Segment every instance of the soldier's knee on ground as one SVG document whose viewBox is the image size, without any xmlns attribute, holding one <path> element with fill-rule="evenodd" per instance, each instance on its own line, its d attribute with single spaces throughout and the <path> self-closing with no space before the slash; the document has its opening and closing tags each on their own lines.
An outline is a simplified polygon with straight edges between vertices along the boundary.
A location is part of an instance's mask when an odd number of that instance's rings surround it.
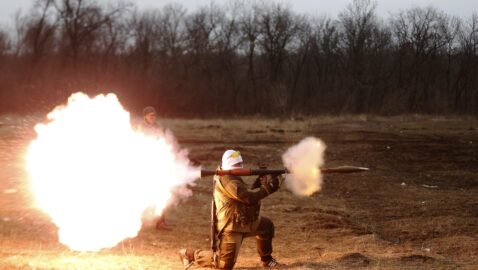
<svg viewBox="0 0 478 270">
<path fill-rule="evenodd" d="M 228 232 L 230 233 L 224 233 L 220 238 L 219 242 L 218 263 L 218 269 L 232 269 L 234 266 L 242 243 L 243 237 L 243 233 Z"/>
<path fill-rule="evenodd" d="M 233 269 L 234 266 L 236 261 L 238 250 L 237 244 L 235 243 L 223 243 L 219 252 L 218 264 L 218 268 L 221 269 Z"/>
</svg>

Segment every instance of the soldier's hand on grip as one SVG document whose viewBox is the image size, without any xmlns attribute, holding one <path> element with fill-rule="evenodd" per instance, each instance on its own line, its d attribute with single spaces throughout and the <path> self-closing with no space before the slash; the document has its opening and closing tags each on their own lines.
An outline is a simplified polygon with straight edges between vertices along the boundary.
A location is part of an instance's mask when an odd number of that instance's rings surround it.
<svg viewBox="0 0 478 270">
<path fill-rule="evenodd" d="M 266 190 L 268 194 L 271 194 L 275 192 L 279 189 L 280 185 L 279 176 L 277 175 L 273 175 L 271 176 L 267 176 L 265 183 L 262 185 L 265 190 Z"/>
<path fill-rule="evenodd" d="M 267 180 L 267 175 L 259 175 L 254 182 L 251 187 L 251 189 L 261 188 L 260 187 L 266 184 Z"/>
<path fill-rule="evenodd" d="M 253 183 L 251 187 L 251 189 L 253 189 L 260 188 L 261 186 L 260 178 L 258 177 Z"/>
</svg>

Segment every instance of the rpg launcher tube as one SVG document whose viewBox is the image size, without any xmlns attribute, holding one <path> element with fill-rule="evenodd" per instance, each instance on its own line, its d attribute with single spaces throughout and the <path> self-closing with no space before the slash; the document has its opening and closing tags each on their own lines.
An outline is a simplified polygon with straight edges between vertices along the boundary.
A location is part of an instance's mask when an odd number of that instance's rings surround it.
<svg viewBox="0 0 478 270">
<path fill-rule="evenodd" d="M 286 174 L 290 173 L 288 169 L 257 169 L 241 168 L 236 169 L 226 170 L 201 170 L 201 178 L 209 176 L 218 175 L 222 176 L 223 175 L 246 176 L 263 175 L 271 175 Z M 352 173 L 368 171 L 370 168 L 351 166 L 338 166 L 340 167 L 328 168 L 320 168 L 321 173 L 325 174 L 338 173 Z"/>
</svg>

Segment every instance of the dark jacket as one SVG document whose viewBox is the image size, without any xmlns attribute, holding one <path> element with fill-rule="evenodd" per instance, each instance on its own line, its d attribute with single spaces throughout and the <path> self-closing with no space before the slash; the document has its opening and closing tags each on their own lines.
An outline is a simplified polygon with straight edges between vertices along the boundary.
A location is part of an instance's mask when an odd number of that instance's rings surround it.
<svg viewBox="0 0 478 270">
<path fill-rule="evenodd" d="M 266 197 L 268 194 L 266 190 L 262 188 L 252 190 L 248 188 L 247 184 L 243 181 L 241 177 L 225 175 L 227 176 L 214 176 L 215 185 L 214 196 L 216 207 L 216 214 L 218 221 L 218 232 L 228 231 L 239 232 L 253 232 L 258 225 L 260 209 L 260 200 Z"/>
</svg>

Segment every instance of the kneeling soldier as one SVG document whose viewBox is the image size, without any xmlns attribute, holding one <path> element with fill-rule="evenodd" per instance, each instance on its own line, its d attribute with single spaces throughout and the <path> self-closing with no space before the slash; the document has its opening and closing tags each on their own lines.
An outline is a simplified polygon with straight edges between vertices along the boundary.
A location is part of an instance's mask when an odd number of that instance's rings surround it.
<svg viewBox="0 0 478 270">
<path fill-rule="evenodd" d="M 243 240 L 243 238 L 255 236 L 256 240 L 257 250 L 260 256 L 263 268 L 273 268 L 283 266 L 272 257 L 272 239 L 274 236 L 274 225 L 270 219 L 260 216 L 260 201 L 264 198 L 278 190 L 279 186 L 279 176 L 264 176 L 257 181 L 254 185 L 255 189 L 249 189 L 246 184 L 240 177 L 234 176 L 216 176 L 214 178 L 214 196 L 212 213 L 217 220 L 214 234 L 218 242 L 217 252 L 213 243 L 213 250 L 201 250 L 183 249 L 178 252 L 186 270 L 195 263 L 202 267 L 214 267 L 220 269 L 233 269 Z M 238 168 L 242 168 L 243 161 L 239 151 L 227 150 L 222 157 L 222 169 L 226 170 Z"/>
</svg>

